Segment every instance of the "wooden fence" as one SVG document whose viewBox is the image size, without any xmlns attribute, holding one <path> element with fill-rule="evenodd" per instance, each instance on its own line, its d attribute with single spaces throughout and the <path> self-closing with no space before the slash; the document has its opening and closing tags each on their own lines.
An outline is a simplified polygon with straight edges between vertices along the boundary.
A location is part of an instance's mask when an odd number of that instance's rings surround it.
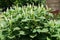
<svg viewBox="0 0 60 40">
<path fill-rule="evenodd" d="M 46 1 L 48 8 L 52 8 L 54 10 L 60 10 L 60 0 L 47 0 L 47 3 Z"/>
</svg>

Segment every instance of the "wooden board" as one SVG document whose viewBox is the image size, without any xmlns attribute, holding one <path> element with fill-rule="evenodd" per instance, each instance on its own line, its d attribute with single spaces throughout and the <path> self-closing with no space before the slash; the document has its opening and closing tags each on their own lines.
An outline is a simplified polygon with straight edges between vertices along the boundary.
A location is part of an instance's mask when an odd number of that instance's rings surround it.
<svg viewBox="0 0 60 40">
<path fill-rule="evenodd" d="M 48 7 L 48 8 L 52 8 L 54 10 L 60 10 L 60 0 L 47 0 L 46 3 Z"/>
</svg>

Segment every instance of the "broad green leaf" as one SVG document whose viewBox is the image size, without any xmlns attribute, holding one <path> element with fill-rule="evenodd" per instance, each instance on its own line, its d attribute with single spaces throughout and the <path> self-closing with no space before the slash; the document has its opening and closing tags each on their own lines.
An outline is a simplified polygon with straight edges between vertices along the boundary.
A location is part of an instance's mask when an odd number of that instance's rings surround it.
<svg viewBox="0 0 60 40">
<path fill-rule="evenodd" d="M 41 29 L 37 29 L 37 32 L 40 33 L 41 31 Z"/>
<path fill-rule="evenodd" d="M 20 29 L 19 27 L 15 27 L 13 30 L 13 31 L 17 30 L 21 30 Z"/>
<path fill-rule="evenodd" d="M 37 36 L 37 34 L 31 34 L 30 37 L 33 38 Z"/>
<path fill-rule="evenodd" d="M 20 31 L 19 35 L 20 34 L 21 35 L 25 35 L 25 32 L 24 31 Z"/>
<path fill-rule="evenodd" d="M 33 33 L 36 33 L 38 31 L 35 29 L 34 28 Z"/>
</svg>

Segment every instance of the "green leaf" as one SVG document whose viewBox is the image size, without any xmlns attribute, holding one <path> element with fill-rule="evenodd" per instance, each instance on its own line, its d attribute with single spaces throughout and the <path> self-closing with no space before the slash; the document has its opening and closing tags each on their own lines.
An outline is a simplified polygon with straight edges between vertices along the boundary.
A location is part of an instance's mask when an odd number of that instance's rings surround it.
<svg viewBox="0 0 60 40">
<path fill-rule="evenodd" d="M 29 27 L 27 26 L 23 27 L 26 29 L 29 29 Z"/>
<path fill-rule="evenodd" d="M 40 33 L 42 31 L 39 29 L 37 29 L 37 32 Z"/>
<path fill-rule="evenodd" d="M 53 27 L 55 23 L 53 22 L 55 21 L 52 20 L 48 21 L 48 25 L 52 27 Z"/>
<path fill-rule="evenodd" d="M 51 40 L 51 39 L 47 37 L 47 40 Z"/>
<path fill-rule="evenodd" d="M 17 30 L 21 30 L 20 29 L 19 27 L 15 27 L 13 30 L 13 31 Z"/>
<path fill-rule="evenodd" d="M 40 31 L 42 32 L 48 32 L 48 30 L 49 29 L 45 28 Z"/>
<path fill-rule="evenodd" d="M 35 29 L 34 28 L 33 33 L 36 33 L 38 31 Z"/>
<path fill-rule="evenodd" d="M 14 36 L 8 36 L 8 38 L 12 39 L 16 37 Z"/>
<path fill-rule="evenodd" d="M 21 35 L 25 35 L 25 32 L 24 31 L 20 31 L 19 35 L 20 34 Z"/>
<path fill-rule="evenodd" d="M 34 34 L 30 35 L 31 38 L 33 38 L 37 36 L 37 34 Z"/>
</svg>

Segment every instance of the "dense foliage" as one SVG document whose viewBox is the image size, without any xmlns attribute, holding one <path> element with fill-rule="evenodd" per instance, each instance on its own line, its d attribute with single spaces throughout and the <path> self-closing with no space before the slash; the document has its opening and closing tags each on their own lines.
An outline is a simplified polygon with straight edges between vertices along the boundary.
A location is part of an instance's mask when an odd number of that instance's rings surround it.
<svg viewBox="0 0 60 40">
<path fill-rule="evenodd" d="M 13 8 L 12 10 L 12 7 L 9 11 L 7 8 L 7 11 L 3 13 L 3 19 L 5 20 L 1 21 L 0 26 L 0 40 L 60 40 L 60 35 L 59 37 L 60 33 L 60 21 L 55 20 L 51 19 L 53 18 L 53 15 L 52 14 L 47 11 L 49 10 L 46 10 L 43 6 L 43 4 L 40 8 L 40 6 L 35 6 L 27 5 L 29 6 L 18 7 L 18 6 Z"/>
<path fill-rule="evenodd" d="M 19 4 L 17 5 L 21 7 L 25 5 L 26 6 L 29 4 L 38 6 L 36 5 L 40 4 L 38 5 L 44 4 L 45 7 L 45 4 L 46 0 L 0 0 L 0 8 L 2 8 L 2 13 L 4 10 L 5 12 L 7 8 L 11 9 L 9 8 L 13 6 L 14 5 L 16 5 Z"/>
<path fill-rule="evenodd" d="M 0 8 L 5 8 L 3 7 L 7 8 L 7 7 L 11 9 L 7 9 L 7 11 L 2 14 L 2 18 L 4 19 L 0 20 L 0 40 L 60 40 L 60 18 L 59 17 L 60 15 L 54 15 L 48 12 L 51 10 L 45 8 L 44 5 L 46 1 L 47 0 L 0 0 Z M 18 6 L 15 6 L 10 8 L 10 6 L 18 4 Z M 39 6 L 37 5 L 40 4 Z M 29 5 L 30 4 L 32 5 Z M 58 17 L 55 17 L 56 16 Z"/>
<path fill-rule="evenodd" d="M 41 4 L 39 5 L 44 4 L 45 4 L 46 0 L 16 0 L 15 3 L 17 4 L 18 2 L 19 6 L 28 5 L 26 4 L 31 4 L 34 5 L 32 4 L 36 5 Z"/>
<path fill-rule="evenodd" d="M 0 7 L 5 7 L 9 6 L 7 7 L 14 5 L 19 4 L 19 6 L 21 6 L 29 4 L 33 4 L 34 2 L 34 5 L 43 4 L 44 4 L 46 0 L 0 0 Z"/>
</svg>

